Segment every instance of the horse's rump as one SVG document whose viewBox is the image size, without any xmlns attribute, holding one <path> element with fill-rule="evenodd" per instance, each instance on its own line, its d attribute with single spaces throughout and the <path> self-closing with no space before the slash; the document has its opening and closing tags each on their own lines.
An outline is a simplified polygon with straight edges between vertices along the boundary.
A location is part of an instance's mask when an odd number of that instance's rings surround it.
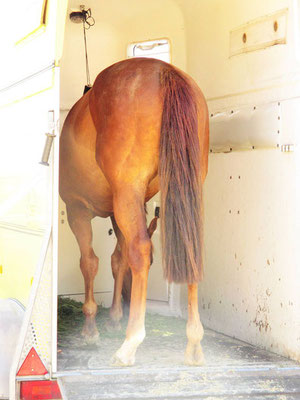
<svg viewBox="0 0 300 400">
<path fill-rule="evenodd" d="M 149 190 L 151 181 L 159 174 L 162 203 L 161 223 L 162 227 L 162 245 L 165 275 L 169 281 L 194 283 L 202 279 L 202 258 L 201 253 L 202 245 L 201 178 L 203 174 L 201 167 L 206 170 L 206 155 L 203 147 L 204 141 L 206 124 L 198 116 L 207 117 L 206 105 L 200 90 L 194 82 L 175 67 L 159 60 L 141 58 L 128 60 L 117 63 L 105 70 L 99 75 L 91 92 L 90 110 L 98 131 L 96 149 L 96 160 L 113 187 L 118 188 L 126 183 L 130 187 L 135 187 L 137 182 L 148 184 L 144 201 L 148 201 L 158 190 L 157 184 Z M 104 115 L 98 114 L 100 109 Z"/>
</svg>

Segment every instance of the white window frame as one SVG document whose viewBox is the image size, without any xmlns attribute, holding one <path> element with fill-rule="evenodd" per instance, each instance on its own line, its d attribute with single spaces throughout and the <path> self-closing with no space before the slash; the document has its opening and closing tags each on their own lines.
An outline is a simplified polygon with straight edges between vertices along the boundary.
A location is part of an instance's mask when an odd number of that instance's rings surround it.
<svg viewBox="0 0 300 400">
<path fill-rule="evenodd" d="M 144 41 L 134 42 L 128 45 L 127 50 L 127 57 L 130 58 L 139 57 L 156 58 L 166 62 L 171 63 L 171 41 L 167 38 L 161 38 L 157 39 L 153 39 Z"/>
</svg>

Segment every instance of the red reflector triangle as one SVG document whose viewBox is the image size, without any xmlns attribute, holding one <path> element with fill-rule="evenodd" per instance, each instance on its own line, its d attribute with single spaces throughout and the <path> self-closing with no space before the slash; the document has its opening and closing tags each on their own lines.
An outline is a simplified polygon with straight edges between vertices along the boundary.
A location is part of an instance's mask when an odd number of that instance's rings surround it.
<svg viewBox="0 0 300 400">
<path fill-rule="evenodd" d="M 39 375 L 44 375 L 48 373 L 48 372 L 45 367 L 37 353 L 33 346 L 32 347 L 20 368 L 17 374 L 17 376 Z"/>
</svg>

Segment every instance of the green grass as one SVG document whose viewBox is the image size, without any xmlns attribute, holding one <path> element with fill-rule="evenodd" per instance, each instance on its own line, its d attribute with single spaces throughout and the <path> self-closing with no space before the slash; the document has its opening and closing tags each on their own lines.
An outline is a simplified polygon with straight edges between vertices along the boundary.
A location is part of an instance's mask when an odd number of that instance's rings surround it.
<svg viewBox="0 0 300 400">
<path fill-rule="evenodd" d="M 81 336 L 81 332 L 84 322 L 84 316 L 82 312 L 82 303 L 68 298 L 59 298 L 58 303 L 58 343 L 59 347 L 66 347 L 72 344 L 79 346 L 83 345 L 83 341 Z M 163 337 L 173 337 L 185 335 L 185 331 L 186 321 L 180 318 L 162 316 L 155 314 L 147 314 L 145 323 L 146 327 L 147 337 Z M 109 319 L 109 309 L 98 306 L 98 312 L 96 318 L 96 322 L 101 338 L 122 339 L 125 335 L 128 318 L 128 314 L 125 314 L 121 322 L 121 331 L 108 331 L 105 326 L 106 323 Z"/>
</svg>

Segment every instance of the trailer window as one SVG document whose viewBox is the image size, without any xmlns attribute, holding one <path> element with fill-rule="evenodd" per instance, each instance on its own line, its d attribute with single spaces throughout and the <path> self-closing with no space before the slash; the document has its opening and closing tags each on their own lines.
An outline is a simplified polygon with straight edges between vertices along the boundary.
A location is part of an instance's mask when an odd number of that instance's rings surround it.
<svg viewBox="0 0 300 400">
<path fill-rule="evenodd" d="M 169 63 L 171 62 L 170 49 L 170 41 L 167 39 L 155 39 L 157 40 L 152 40 L 141 42 L 137 42 L 133 43 L 128 46 L 128 58 L 137 57 L 141 57 L 156 58 Z"/>
<path fill-rule="evenodd" d="M 25 2 L 19 2 L 18 14 L 19 18 L 18 24 L 16 24 L 16 35 L 15 44 L 19 44 L 30 38 L 31 38 L 45 30 L 47 15 L 46 17 L 47 10 L 48 0 L 28 0 Z"/>
</svg>

